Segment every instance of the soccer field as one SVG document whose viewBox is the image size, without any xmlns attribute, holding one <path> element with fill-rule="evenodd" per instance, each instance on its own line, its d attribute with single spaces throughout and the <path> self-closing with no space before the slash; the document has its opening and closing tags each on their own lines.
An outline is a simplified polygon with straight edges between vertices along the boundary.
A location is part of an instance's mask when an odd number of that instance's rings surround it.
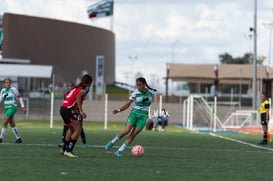
<svg viewBox="0 0 273 181">
<path fill-rule="evenodd" d="M 256 145 L 261 139 L 261 135 L 254 135 L 234 133 L 218 133 L 214 134 L 193 132 L 173 126 L 168 126 L 165 132 L 152 132 L 144 130 L 135 140 L 131 146 L 138 144 L 142 145 L 145 150 L 144 156 L 137 158 L 131 156 L 131 147 L 126 150 L 121 158 L 117 158 L 113 154 L 104 152 L 104 144 L 123 129 L 124 123 L 109 123 L 109 130 L 104 130 L 102 123 L 89 122 L 84 125 L 87 137 L 89 147 L 85 149 L 81 147 L 81 140 L 79 139 L 74 151 L 80 158 L 68 158 L 60 155 L 57 145 L 60 141 L 60 137 L 62 130 L 62 122 L 57 120 L 54 124 L 54 128 L 49 128 L 49 121 L 18 121 L 17 124 L 23 140 L 23 144 L 14 144 L 15 139 L 9 127 L 4 144 L 0 144 L 0 181 L 70 181 L 74 180 L 85 181 L 89 180 L 102 181 L 116 180 L 119 181 L 137 181 L 141 180 L 158 181 L 164 180 L 181 181 L 185 180 L 190 181 L 214 181 L 224 180 L 231 181 L 272 180 L 272 169 L 271 165 L 273 161 L 273 147 L 271 144 L 264 146 Z M 118 144 L 113 147 L 111 151 L 114 152 L 123 141 L 119 141 Z"/>
</svg>

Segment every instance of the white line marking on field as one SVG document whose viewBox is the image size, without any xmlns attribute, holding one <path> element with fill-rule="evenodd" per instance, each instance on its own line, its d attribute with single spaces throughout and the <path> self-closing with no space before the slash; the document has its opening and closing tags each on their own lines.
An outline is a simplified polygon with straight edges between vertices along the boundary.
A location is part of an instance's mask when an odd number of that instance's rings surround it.
<svg viewBox="0 0 273 181">
<path fill-rule="evenodd" d="M 227 140 L 239 143 L 250 146 L 255 148 L 262 149 L 270 151 L 273 151 L 273 149 L 271 148 L 264 147 L 250 143 L 245 142 L 240 140 L 235 139 L 222 136 L 214 134 L 215 133 L 210 133 L 210 135 L 216 137 Z"/>
<path fill-rule="evenodd" d="M 200 151 L 200 148 L 195 148 L 189 147 L 186 145 L 179 147 L 168 147 L 162 146 L 158 147 L 154 146 L 145 146 L 144 149 L 155 150 L 168 150 L 187 151 Z M 214 136 L 219 138 L 228 140 L 251 146 L 257 148 L 270 151 L 271 154 L 273 151 L 273 149 L 264 147 L 249 143 L 234 139 L 225 137 L 219 135 L 213 134 L 215 133 L 210 133 L 211 136 Z M 32 146 L 51 147 L 56 147 L 57 149 L 57 144 L 50 144 L 43 143 L 39 144 L 31 143 L 25 143 L 19 144 L 15 143 L 11 143 L 5 142 L 7 143 L 1 143 L 0 146 L 1 144 L 5 145 L 9 145 L 28 146 Z M 212 152 L 210 151 L 225 152 L 238 152 L 238 150 L 232 149 L 211 149 L 205 148 L 207 149 L 202 149 L 202 151 L 207 151 Z M 89 149 L 96 148 L 104 148 L 104 145 L 89 145 Z M 247 150 L 242 150 L 240 151 L 249 152 L 260 152 L 257 150 L 253 151 Z M 114 150 L 115 149 L 119 148 L 118 144 L 117 146 L 113 146 Z M 81 145 L 76 145 L 76 147 L 81 147 Z M 131 149 L 132 147 L 133 146 L 129 146 L 128 149 Z"/>
</svg>

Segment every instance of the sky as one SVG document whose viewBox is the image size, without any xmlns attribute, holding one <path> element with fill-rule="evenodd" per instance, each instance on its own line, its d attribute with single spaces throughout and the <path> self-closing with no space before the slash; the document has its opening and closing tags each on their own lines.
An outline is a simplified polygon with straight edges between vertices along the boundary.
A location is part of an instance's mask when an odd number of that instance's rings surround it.
<svg viewBox="0 0 273 181">
<path fill-rule="evenodd" d="M 35 16 L 80 23 L 83 24 L 107 29 L 114 32 L 116 37 L 116 81 L 130 83 L 134 83 L 136 74 L 144 76 L 151 86 L 155 86 L 159 90 L 165 87 L 163 78 L 166 76 L 166 71 L 167 63 L 214 64 L 219 64 L 219 54 L 228 53 L 234 57 L 241 57 L 246 53 L 253 52 L 253 38 L 249 37 L 254 33 L 249 31 L 249 27 L 254 27 L 254 4 L 255 0 L 142 0 L 114 0 L 114 16 L 111 18 L 103 18 L 92 20 L 88 19 L 87 10 L 88 6 L 98 2 L 98 0 L 29 0 L 25 1 L 19 0 L 0 0 L 0 14 L 7 12 Z M 264 64 L 272 66 L 273 62 L 269 48 L 271 43 L 270 36 L 270 28 L 269 24 L 273 23 L 273 1 L 267 0 L 257 0 L 257 56 L 266 56 Z M 111 30 L 111 21 L 114 27 Z"/>
</svg>

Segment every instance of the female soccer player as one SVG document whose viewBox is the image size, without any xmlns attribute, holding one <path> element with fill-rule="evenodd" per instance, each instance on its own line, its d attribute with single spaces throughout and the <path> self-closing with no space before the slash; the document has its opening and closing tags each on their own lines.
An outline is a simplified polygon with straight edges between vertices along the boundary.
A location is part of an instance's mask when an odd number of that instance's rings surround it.
<svg viewBox="0 0 273 181">
<path fill-rule="evenodd" d="M 0 96 L 0 103 L 3 99 L 4 105 L 4 111 L 5 115 L 3 123 L 3 127 L 1 131 L 0 138 L 0 142 L 1 144 L 3 140 L 6 133 L 8 124 L 12 127 L 12 130 L 16 138 L 16 143 L 22 143 L 22 140 L 19 134 L 19 131 L 17 127 L 16 126 L 14 118 L 16 111 L 17 113 L 17 108 L 16 99 L 18 99 L 20 103 L 22 110 L 25 114 L 26 111 L 26 108 L 25 108 L 23 100 L 17 88 L 13 87 L 11 87 L 11 82 L 12 82 L 10 78 L 5 78 L 4 81 L 4 87 L 1 91 Z"/>
<path fill-rule="evenodd" d="M 59 147 L 63 147 L 65 140 L 66 134 L 69 128 L 68 129 L 68 124 L 66 124 L 64 123 L 62 135 L 62 142 L 57 146 Z M 86 138 L 84 128 L 83 130 L 82 120 L 79 120 L 81 124 L 82 129 L 81 132 L 81 139 L 83 144 L 82 145 L 83 148 L 87 148 L 88 146 L 86 142 Z M 65 100 L 66 96 L 68 96 L 70 92 L 74 89 L 75 85 L 74 83 L 70 81 L 70 82 L 67 83 L 67 90 L 65 94 L 64 93 L 64 98 Z M 79 116 L 79 111 L 78 109 L 74 109 L 76 110 L 72 110 L 74 111 L 74 115 L 75 117 Z"/>
<path fill-rule="evenodd" d="M 132 104 L 130 103 L 135 102 L 135 104 L 128 116 L 126 123 L 125 129 L 116 136 L 105 145 L 105 151 L 109 151 L 114 144 L 119 140 L 129 133 L 130 133 L 128 138 L 124 141 L 117 151 L 114 153 L 117 157 L 121 157 L 123 152 L 126 148 L 134 139 L 141 131 L 144 127 L 145 126 L 148 115 L 149 108 L 153 100 L 153 93 L 156 92 L 156 89 L 151 88 L 143 77 L 141 77 L 137 79 L 136 80 L 137 89 L 133 91 L 134 92 L 130 95 L 129 99 L 121 108 L 113 110 L 113 114 L 116 114 L 127 109 Z"/>
<path fill-rule="evenodd" d="M 72 152 L 74 147 L 81 132 L 81 125 L 80 121 L 84 118 L 86 118 L 86 113 L 83 111 L 82 104 L 85 99 L 85 98 L 89 91 L 91 85 L 93 81 L 93 78 L 89 75 L 84 75 L 81 80 L 81 83 L 72 90 L 65 98 L 65 99 L 62 104 L 60 109 L 60 113 L 63 119 L 65 125 L 66 124 L 67 124 L 69 129 L 66 134 L 65 142 L 63 148 L 63 154 L 68 157 L 78 157 Z M 74 112 L 75 108 L 79 110 L 79 116 L 75 117 Z"/>
</svg>

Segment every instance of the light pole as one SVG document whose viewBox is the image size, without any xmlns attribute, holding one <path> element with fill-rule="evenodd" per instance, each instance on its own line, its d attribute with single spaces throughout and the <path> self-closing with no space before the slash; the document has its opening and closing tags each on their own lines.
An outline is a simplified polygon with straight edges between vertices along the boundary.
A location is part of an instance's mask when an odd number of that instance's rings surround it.
<svg viewBox="0 0 273 181">
<path fill-rule="evenodd" d="M 174 58 L 175 54 L 175 47 L 179 41 L 177 40 L 176 40 L 172 43 L 171 50 L 171 60 L 173 65 L 174 61 L 175 57 Z M 174 85 L 173 86 L 173 81 L 171 78 L 171 91 L 169 92 L 173 93 Z"/>
<path fill-rule="evenodd" d="M 241 109 L 241 105 L 242 95 L 242 68 L 240 68 L 240 79 L 239 92 L 239 109 Z"/>
<path fill-rule="evenodd" d="M 254 28 L 251 28 L 248 30 L 253 31 L 254 48 L 253 51 L 253 78 L 252 82 L 253 96 L 253 100 L 252 104 L 253 110 L 257 110 L 257 78 L 257 0 L 254 0 Z"/>
<path fill-rule="evenodd" d="M 219 86 L 218 73 L 219 71 L 218 64 L 215 64 L 214 67 L 215 78 L 214 83 L 214 88 L 215 86 L 214 92 L 215 90 L 214 95 L 216 97 L 218 97 L 218 84 Z"/>
<path fill-rule="evenodd" d="M 264 61 L 266 58 L 265 56 L 259 56 L 257 60 L 259 64 L 260 79 L 259 87 L 260 89 L 259 88 L 260 95 L 263 91 L 263 65 L 262 65 Z"/>
<path fill-rule="evenodd" d="M 132 61 L 131 67 L 132 81 L 132 85 L 134 85 L 134 63 L 136 59 L 137 61 L 138 57 L 139 56 L 130 56 L 129 54 L 128 58 Z"/>
<path fill-rule="evenodd" d="M 175 49 L 175 45 L 180 41 L 176 40 L 172 43 L 172 47 L 171 51 L 172 49 L 171 53 L 172 63 L 174 63 Z"/>
</svg>

